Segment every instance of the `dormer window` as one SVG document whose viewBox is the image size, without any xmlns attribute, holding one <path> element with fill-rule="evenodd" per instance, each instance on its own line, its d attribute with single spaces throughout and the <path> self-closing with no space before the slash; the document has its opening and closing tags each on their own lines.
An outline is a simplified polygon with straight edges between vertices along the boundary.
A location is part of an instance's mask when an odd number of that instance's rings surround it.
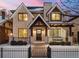
<svg viewBox="0 0 79 59">
<path fill-rule="evenodd" d="M 56 21 L 60 21 L 61 20 L 61 16 L 59 12 L 53 12 L 51 15 L 51 20 Z"/>
<path fill-rule="evenodd" d="M 28 19 L 28 15 L 24 13 L 19 13 L 19 20 L 22 21 L 27 21 Z"/>
</svg>

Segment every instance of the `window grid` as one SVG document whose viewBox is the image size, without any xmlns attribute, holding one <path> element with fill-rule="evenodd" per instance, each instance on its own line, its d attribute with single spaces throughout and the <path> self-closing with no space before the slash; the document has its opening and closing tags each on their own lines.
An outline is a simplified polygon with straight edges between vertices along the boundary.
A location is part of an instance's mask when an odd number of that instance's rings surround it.
<svg viewBox="0 0 79 59">
<path fill-rule="evenodd" d="M 22 21 L 27 21 L 28 19 L 28 15 L 24 13 L 19 13 L 19 20 Z"/>
<path fill-rule="evenodd" d="M 18 37 L 20 38 L 24 38 L 28 37 L 27 29 L 23 28 L 19 28 L 18 31 Z"/>
<path fill-rule="evenodd" d="M 61 29 L 54 29 L 49 32 L 51 33 L 50 36 L 55 37 L 60 37 L 61 35 Z"/>
<path fill-rule="evenodd" d="M 59 13 L 55 12 L 57 13 L 52 13 L 51 17 L 53 21 L 54 20 L 57 21 L 61 20 L 61 16 L 60 13 Z"/>
</svg>

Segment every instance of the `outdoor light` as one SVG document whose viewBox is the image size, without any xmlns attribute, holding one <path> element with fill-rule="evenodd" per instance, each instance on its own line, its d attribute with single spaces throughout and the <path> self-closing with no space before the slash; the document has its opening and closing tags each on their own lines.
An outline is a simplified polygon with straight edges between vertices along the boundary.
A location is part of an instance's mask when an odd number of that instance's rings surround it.
<svg viewBox="0 0 79 59">
<path fill-rule="evenodd" d="M 8 34 L 11 36 L 14 34 L 12 33 Z"/>
</svg>

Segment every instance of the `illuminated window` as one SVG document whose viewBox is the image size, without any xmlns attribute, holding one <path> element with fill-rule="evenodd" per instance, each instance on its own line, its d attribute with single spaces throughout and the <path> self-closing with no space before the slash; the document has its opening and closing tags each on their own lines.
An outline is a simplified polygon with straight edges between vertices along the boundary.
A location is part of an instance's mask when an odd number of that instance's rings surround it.
<svg viewBox="0 0 79 59">
<path fill-rule="evenodd" d="M 27 30 L 28 29 L 20 29 L 18 30 L 19 34 L 19 37 L 25 38 L 28 37 Z"/>
<path fill-rule="evenodd" d="M 50 30 L 50 32 L 49 32 L 51 37 L 61 37 L 61 29 L 55 29 L 57 28 Z"/>
<path fill-rule="evenodd" d="M 22 18 L 22 14 L 19 14 L 19 20 L 24 20 Z"/>
<path fill-rule="evenodd" d="M 52 13 L 52 20 L 62 20 L 60 19 L 61 17 L 60 13 Z"/>
<path fill-rule="evenodd" d="M 28 15 L 23 13 L 19 13 L 19 20 L 23 21 L 27 21 L 28 19 Z"/>
</svg>

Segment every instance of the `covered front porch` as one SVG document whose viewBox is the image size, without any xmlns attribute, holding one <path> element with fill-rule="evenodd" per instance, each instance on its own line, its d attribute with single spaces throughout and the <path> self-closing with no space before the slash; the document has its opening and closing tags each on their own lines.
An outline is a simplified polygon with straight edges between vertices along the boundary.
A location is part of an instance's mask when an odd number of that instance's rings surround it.
<svg viewBox="0 0 79 59">
<path fill-rule="evenodd" d="M 48 43 L 54 45 L 67 45 L 64 43 L 69 43 L 67 44 L 71 45 L 72 39 L 70 38 L 71 36 L 70 37 L 70 32 L 68 27 L 51 27 L 48 31 Z"/>
<path fill-rule="evenodd" d="M 30 24 L 29 29 L 30 29 L 30 33 L 31 33 L 30 39 L 31 38 L 30 41 L 31 41 L 31 43 L 35 44 L 34 43 L 45 43 L 45 44 L 49 44 L 53 42 L 53 43 L 57 43 L 57 44 L 60 43 L 59 45 L 62 45 L 63 42 L 63 45 L 69 44 L 68 45 L 71 45 L 75 43 L 73 42 L 72 27 L 74 26 L 71 23 L 60 23 L 60 24 L 54 24 L 53 23 L 48 25 L 48 23 L 42 18 L 42 16 L 40 15 L 38 15 L 32 23 Z M 49 26 L 49 25 L 51 25 Z M 66 43 L 66 44 L 65 44 Z"/>
<path fill-rule="evenodd" d="M 31 39 L 30 40 L 32 44 L 38 44 L 36 43 L 41 44 L 45 44 L 49 42 L 47 40 L 49 39 L 47 37 L 49 25 L 47 23 L 43 18 L 41 15 L 38 15 L 34 20 L 29 26 L 30 31 L 31 35 L 30 34 Z"/>
<path fill-rule="evenodd" d="M 72 30 L 73 24 L 68 22 L 69 23 L 59 22 L 60 23 L 52 22 L 53 23 L 48 22 L 50 25 L 50 29 L 48 29 L 48 40 L 49 44 L 54 45 L 73 45 L 74 44 L 73 39 L 74 41 L 73 37 L 73 33 Z"/>
</svg>

